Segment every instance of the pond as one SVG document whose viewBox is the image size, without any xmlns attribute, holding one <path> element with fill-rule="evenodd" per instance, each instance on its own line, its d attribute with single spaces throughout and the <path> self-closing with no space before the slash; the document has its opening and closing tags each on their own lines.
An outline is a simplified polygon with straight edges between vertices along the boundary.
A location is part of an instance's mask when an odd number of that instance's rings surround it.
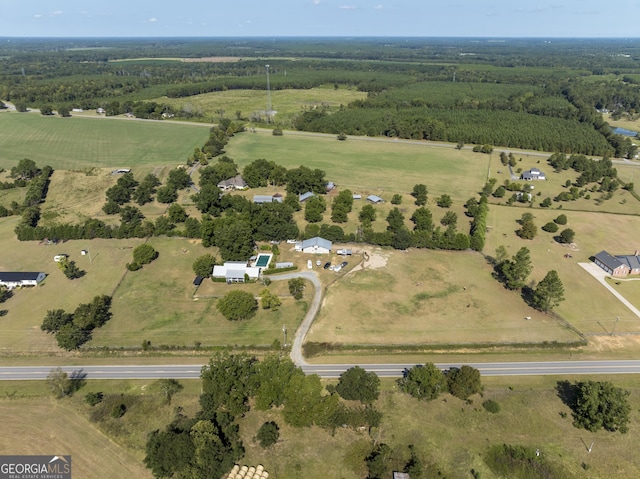
<svg viewBox="0 0 640 479">
<path fill-rule="evenodd" d="M 636 137 L 638 134 L 638 132 L 619 127 L 615 127 L 617 128 L 612 128 L 613 133 L 623 135 L 623 136 Z"/>
</svg>

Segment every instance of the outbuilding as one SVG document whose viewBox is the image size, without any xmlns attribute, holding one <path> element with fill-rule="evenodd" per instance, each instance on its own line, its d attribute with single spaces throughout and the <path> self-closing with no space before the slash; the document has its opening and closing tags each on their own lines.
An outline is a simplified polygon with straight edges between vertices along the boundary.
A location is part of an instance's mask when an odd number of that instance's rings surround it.
<svg viewBox="0 0 640 479">
<path fill-rule="evenodd" d="M 383 203 L 384 201 L 382 198 L 376 195 L 370 195 L 367 197 L 367 201 L 372 202 L 370 203 L 376 204 Z"/>
</svg>

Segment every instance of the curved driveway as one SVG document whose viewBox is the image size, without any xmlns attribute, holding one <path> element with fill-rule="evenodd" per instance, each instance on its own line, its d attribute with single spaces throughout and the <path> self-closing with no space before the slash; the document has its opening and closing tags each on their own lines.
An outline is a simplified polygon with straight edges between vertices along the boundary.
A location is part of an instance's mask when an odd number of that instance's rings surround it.
<svg viewBox="0 0 640 479">
<path fill-rule="evenodd" d="M 291 358 L 296 365 L 301 366 L 307 365 L 302 353 L 302 345 L 314 319 L 318 312 L 322 298 L 322 286 L 315 272 L 311 271 L 298 272 L 272 276 L 272 281 L 287 280 L 295 278 L 302 278 L 311 281 L 314 287 L 314 295 L 306 315 L 297 330 L 294 339 L 291 350 Z"/>
</svg>

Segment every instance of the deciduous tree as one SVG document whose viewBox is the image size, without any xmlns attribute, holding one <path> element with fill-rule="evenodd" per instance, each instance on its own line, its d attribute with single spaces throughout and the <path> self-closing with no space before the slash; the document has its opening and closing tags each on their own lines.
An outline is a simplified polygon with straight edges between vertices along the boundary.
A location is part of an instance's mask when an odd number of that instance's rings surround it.
<svg viewBox="0 0 640 479">
<path fill-rule="evenodd" d="M 245 291 L 236 290 L 228 293 L 216 303 L 216 307 L 225 318 L 229 320 L 244 320 L 252 318 L 255 314 L 258 308 L 258 304 L 252 293 Z"/>
<path fill-rule="evenodd" d="M 418 365 L 406 370 L 404 376 L 396 381 L 402 391 L 418 399 L 432 400 L 437 398 L 443 392 L 447 391 L 447 381 L 442 371 L 436 367 L 433 363 L 427 363 L 424 365 Z"/>
<path fill-rule="evenodd" d="M 378 399 L 379 395 L 380 378 L 373 372 L 369 372 L 358 366 L 354 366 L 341 374 L 336 390 L 341 397 L 348 400 L 356 400 L 365 404 L 369 404 Z"/>
<path fill-rule="evenodd" d="M 452 368 L 446 373 L 446 377 L 449 390 L 451 394 L 461 399 L 466 399 L 473 394 L 479 393 L 482 389 L 480 374 L 479 370 L 468 365 L 464 365 L 459 368 Z"/>
</svg>

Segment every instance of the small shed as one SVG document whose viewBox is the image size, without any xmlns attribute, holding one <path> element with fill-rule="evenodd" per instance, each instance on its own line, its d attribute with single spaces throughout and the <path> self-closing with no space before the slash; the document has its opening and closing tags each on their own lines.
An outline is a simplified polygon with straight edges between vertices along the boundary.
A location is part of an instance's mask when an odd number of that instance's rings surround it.
<svg viewBox="0 0 640 479">
<path fill-rule="evenodd" d="M 356 200 L 360 200 L 362 199 L 362 195 L 360 194 L 353 194 L 353 199 Z"/>
<path fill-rule="evenodd" d="M 376 195 L 370 195 L 367 197 L 367 201 L 372 202 L 370 203 L 376 204 L 383 203 L 384 201 L 382 198 Z"/>
<path fill-rule="evenodd" d="M 294 266 L 294 263 L 292 262 L 279 262 L 275 264 L 276 269 L 289 268 Z"/>
<path fill-rule="evenodd" d="M 314 196 L 316 195 L 313 192 L 309 191 L 300 195 L 299 196 L 299 202 L 301 202 L 301 203 Z"/>
<path fill-rule="evenodd" d="M 283 201 L 282 196 L 278 194 L 274 194 L 276 195 L 254 195 L 253 200 L 254 203 L 257 204 L 271 203 L 275 202 L 282 203 Z"/>
</svg>

